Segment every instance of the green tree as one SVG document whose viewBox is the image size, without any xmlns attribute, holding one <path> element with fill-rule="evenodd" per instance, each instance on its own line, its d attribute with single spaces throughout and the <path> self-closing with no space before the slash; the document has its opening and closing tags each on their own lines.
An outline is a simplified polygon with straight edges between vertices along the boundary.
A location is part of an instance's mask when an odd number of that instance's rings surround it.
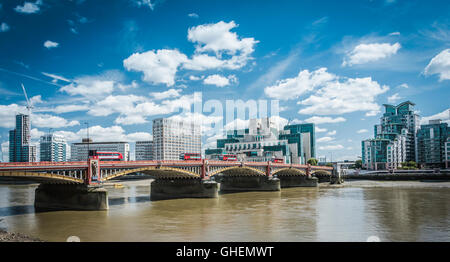
<svg viewBox="0 0 450 262">
<path fill-rule="evenodd" d="M 362 160 L 356 160 L 355 163 L 355 168 L 362 168 Z"/>
<path fill-rule="evenodd" d="M 311 159 L 308 159 L 307 163 L 311 165 L 316 166 L 318 164 L 318 160 L 314 158 L 309 158 Z"/>
</svg>

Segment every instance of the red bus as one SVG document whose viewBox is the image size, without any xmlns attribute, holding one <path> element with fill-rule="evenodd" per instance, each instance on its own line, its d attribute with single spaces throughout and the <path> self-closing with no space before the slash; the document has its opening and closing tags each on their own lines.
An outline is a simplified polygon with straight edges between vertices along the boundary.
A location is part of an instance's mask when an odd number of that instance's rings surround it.
<svg viewBox="0 0 450 262">
<path fill-rule="evenodd" d="M 237 156 L 232 154 L 223 154 L 225 155 L 220 155 L 219 158 L 219 160 L 226 161 L 237 161 Z"/>
<path fill-rule="evenodd" d="M 276 158 L 272 160 L 274 161 L 272 162 L 277 163 L 284 163 L 284 159 L 280 158 Z"/>
<path fill-rule="evenodd" d="M 95 157 L 99 159 L 101 161 L 119 161 L 123 160 L 123 156 L 121 153 L 117 152 L 108 152 L 104 151 L 90 150 L 89 153 L 89 157 Z"/>
<path fill-rule="evenodd" d="M 180 160 L 201 160 L 201 154 L 199 153 L 184 153 L 180 154 Z"/>
</svg>

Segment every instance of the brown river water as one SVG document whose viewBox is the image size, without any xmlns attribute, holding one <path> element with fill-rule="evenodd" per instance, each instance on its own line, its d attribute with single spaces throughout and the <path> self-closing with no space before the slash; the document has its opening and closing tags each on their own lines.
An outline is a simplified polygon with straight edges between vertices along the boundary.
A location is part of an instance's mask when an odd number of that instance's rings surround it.
<svg viewBox="0 0 450 262">
<path fill-rule="evenodd" d="M 12 232 L 22 233 L 48 241 L 66 241 L 69 236 L 76 236 L 82 241 L 365 241 L 372 236 L 378 237 L 381 241 L 450 241 L 450 182 L 396 182 L 350 181 L 339 187 L 332 187 L 322 183 L 319 188 L 296 188 L 284 189 L 280 192 L 254 192 L 222 194 L 216 199 L 186 199 L 155 201 L 150 201 L 150 179 L 139 181 L 118 181 L 124 188 L 108 187 L 110 211 L 60 211 L 35 213 L 33 205 L 35 185 L 0 185 L 0 228 Z"/>
</svg>

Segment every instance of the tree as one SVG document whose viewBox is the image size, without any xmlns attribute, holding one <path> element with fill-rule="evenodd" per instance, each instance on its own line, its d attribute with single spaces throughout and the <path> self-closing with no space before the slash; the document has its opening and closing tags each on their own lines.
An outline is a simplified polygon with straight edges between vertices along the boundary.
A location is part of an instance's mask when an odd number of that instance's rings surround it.
<svg viewBox="0 0 450 262">
<path fill-rule="evenodd" d="M 355 163 L 355 168 L 362 168 L 362 160 L 356 160 Z"/>
<path fill-rule="evenodd" d="M 316 166 L 318 164 L 318 160 L 314 158 L 309 158 L 311 159 L 308 159 L 307 163 L 311 165 Z"/>
</svg>

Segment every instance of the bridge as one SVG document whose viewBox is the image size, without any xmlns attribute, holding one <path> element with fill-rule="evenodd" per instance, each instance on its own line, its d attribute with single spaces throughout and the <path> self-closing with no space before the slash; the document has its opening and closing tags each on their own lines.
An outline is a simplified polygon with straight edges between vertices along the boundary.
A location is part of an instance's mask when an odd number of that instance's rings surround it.
<svg viewBox="0 0 450 262">
<path fill-rule="evenodd" d="M 63 206 L 75 206 L 75 209 L 84 209 L 83 201 L 95 203 L 91 209 L 107 209 L 107 192 L 100 186 L 106 181 L 130 174 L 141 173 L 149 175 L 155 179 L 151 185 L 151 196 L 152 200 L 186 197 L 216 197 L 220 182 L 220 191 L 224 192 L 253 191 L 273 191 L 285 187 L 308 186 L 317 186 L 318 181 L 317 177 L 332 177 L 333 167 L 316 166 L 267 162 L 247 162 L 203 160 L 199 161 L 100 161 L 96 159 L 89 159 L 88 161 L 70 162 L 56 162 L 0 163 L 0 177 L 8 177 L 30 181 L 35 181 L 41 184 L 36 191 L 35 206 L 40 206 L 51 209 Z M 67 202 L 76 202 L 78 203 L 62 204 L 63 199 Z M 80 195 L 88 199 L 80 201 Z"/>
</svg>

